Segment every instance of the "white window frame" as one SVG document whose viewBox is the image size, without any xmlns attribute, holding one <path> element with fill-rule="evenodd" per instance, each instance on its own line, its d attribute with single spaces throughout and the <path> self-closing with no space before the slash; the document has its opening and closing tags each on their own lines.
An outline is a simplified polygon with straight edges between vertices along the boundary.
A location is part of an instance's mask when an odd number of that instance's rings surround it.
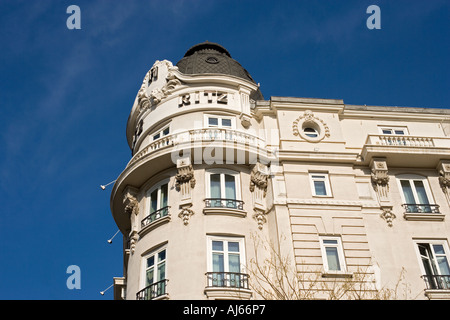
<svg viewBox="0 0 450 320">
<path fill-rule="evenodd" d="M 152 186 L 147 192 L 146 195 L 147 201 L 146 199 L 147 209 L 145 210 L 146 214 L 146 215 L 150 214 L 151 206 L 151 193 L 157 189 L 158 189 L 157 196 L 157 207 L 156 211 L 162 209 L 161 204 L 161 187 L 165 184 L 167 184 L 167 206 L 169 203 L 170 198 L 169 193 L 170 193 L 169 180 L 171 179 L 165 179 Z"/>
<path fill-rule="evenodd" d="M 206 184 L 205 183 L 206 189 L 206 198 L 211 198 L 210 181 L 210 176 L 213 174 L 220 174 L 221 194 L 221 199 L 226 199 L 225 194 L 225 174 L 231 175 L 235 177 L 235 183 L 236 199 L 234 200 L 242 200 L 241 196 L 240 179 L 240 174 L 239 172 L 226 169 L 217 168 L 215 169 L 209 169 L 205 172 Z"/>
<path fill-rule="evenodd" d="M 345 260 L 345 257 L 343 249 L 341 237 L 339 236 L 320 236 L 319 241 L 320 239 L 320 245 L 323 262 L 324 269 L 326 273 L 335 273 L 339 274 L 341 273 L 343 274 L 347 272 Z M 339 258 L 339 264 L 340 270 L 330 270 L 329 267 L 328 260 L 326 252 L 326 247 L 332 247 L 337 248 L 338 260 Z M 330 240 L 338 242 L 335 244 L 328 244 L 324 243 L 324 240 Z"/>
<path fill-rule="evenodd" d="M 419 244 L 423 244 L 424 243 L 430 245 L 432 251 L 433 257 L 432 257 L 436 266 L 438 266 L 438 265 L 436 258 L 436 254 L 434 250 L 433 245 L 441 245 L 443 246 L 445 255 L 447 259 L 447 262 L 450 263 L 450 251 L 449 247 L 448 242 L 447 240 L 437 239 L 416 239 L 414 240 L 415 246 L 415 248 L 420 268 L 422 275 L 426 275 L 426 273 L 425 269 L 423 265 L 422 257 L 419 248 Z M 435 275 L 441 275 L 441 271 L 440 271 L 439 267 L 437 267 L 437 274 L 432 274 Z"/>
<path fill-rule="evenodd" d="M 404 194 L 403 188 L 401 184 L 401 180 L 407 180 L 409 181 L 416 204 L 420 205 L 415 185 L 414 185 L 413 181 L 419 181 L 419 180 L 423 182 L 424 188 L 430 205 L 435 204 L 434 198 L 429 185 L 427 177 L 419 175 L 411 174 L 399 174 L 401 175 L 396 175 L 396 178 L 401 197 L 403 205 L 404 204 L 406 204 L 406 200 Z"/>
<path fill-rule="evenodd" d="M 311 189 L 312 195 L 315 197 L 332 197 L 331 184 L 330 186 L 329 175 L 328 173 L 320 172 L 309 172 L 309 176 Z M 320 195 L 316 194 L 315 181 L 319 181 L 324 182 L 326 194 L 324 195 Z M 321 176 L 324 178 L 319 178 L 319 176 Z"/>
<path fill-rule="evenodd" d="M 309 138 L 314 139 L 318 138 L 320 133 L 319 132 L 317 129 L 312 126 L 306 126 L 306 127 L 301 130 L 303 130 L 303 134 Z M 306 131 L 307 129 L 311 129 L 313 131 Z"/>
<path fill-rule="evenodd" d="M 170 125 L 167 125 L 165 126 L 151 134 L 150 138 L 151 140 L 150 142 L 156 141 L 168 135 L 170 135 Z M 169 131 L 168 133 L 163 135 L 163 132 L 168 129 L 169 129 Z M 155 136 L 158 135 L 159 133 L 159 137 L 155 139 Z"/>
<path fill-rule="evenodd" d="M 240 269 L 240 273 L 246 273 L 246 267 L 245 244 L 244 237 L 212 236 L 207 236 L 207 272 L 213 272 L 213 256 L 212 241 L 222 241 L 224 244 L 224 248 L 223 252 L 224 256 L 224 272 L 229 272 L 229 256 L 228 258 L 229 253 L 234 254 L 228 251 L 228 242 L 239 242 L 239 253 Z"/>
<path fill-rule="evenodd" d="M 221 128 L 233 130 L 236 128 L 236 118 L 232 116 L 228 116 L 209 114 L 205 114 L 204 116 L 204 120 L 205 128 Z M 225 128 L 222 124 L 222 119 L 232 120 L 231 121 L 231 127 L 225 126 Z M 209 118 L 217 118 L 218 120 L 218 125 L 210 125 L 209 122 Z"/>
<path fill-rule="evenodd" d="M 380 134 L 385 135 L 409 135 L 408 129 L 405 125 L 405 127 L 389 126 L 388 126 L 378 126 Z M 386 131 L 389 130 L 392 132 L 390 133 L 383 132 Z M 398 132 L 401 131 L 404 133 L 395 133 Z"/>
<path fill-rule="evenodd" d="M 160 281 L 168 279 L 168 275 L 167 271 L 168 271 L 167 265 L 168 257 L 167 245 L 164 245 L 142 256 L 141 265 L 141 271 L 140 290 L 144 289 L 147 285 L 146 286 L 147 270 L 147 261 L 151 256 L 155 256 L 154 271 L 153 269 L 154 275 L 154 280 L 153 284 Z M 158 265 L 163 262 L 157 262 L 158 254 L 163 251 L 165 250 L 165 258 L 163 261 L 165 264 L 165 268 L 164 272 L 165 276 L 165 279 L 156 279 L 157 277 L 157 273 Z"/>
</svg>

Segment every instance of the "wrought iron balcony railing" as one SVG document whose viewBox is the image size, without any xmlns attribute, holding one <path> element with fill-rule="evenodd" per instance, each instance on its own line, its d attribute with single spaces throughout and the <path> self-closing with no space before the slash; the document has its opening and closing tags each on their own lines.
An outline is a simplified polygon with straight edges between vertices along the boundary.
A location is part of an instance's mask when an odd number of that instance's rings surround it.
<svg viewBox="0 0 450 320">
<path fill-rule="evenodd" d="M 207 282 L 207 287 L 221 287 L 234 288 L 249 289 L 248 282 L 249 276 L 248 274 L 231 272 L 206 272 Z"/>
<path fill-rule="evenodd" d="M 425 213 L 438 214 L 440 213 L 439 209 L 439 205 L 435 204 L 403 204 L 402 206 L 406 209 L 405 213 Z"/>
<path fill-rule="evenodd" d="M 158 219 L 168 215 L 169 210 L 170 206 L 167 206 L 151 213 L 147 216 L 141 221 L 141 226 L 142 228 L 146 226 L 152 222 Z"/>
<path fill-rule="evenodd" d="M 244 202 L 240 200 L 233 199 L 213 198 L 209 198 L 205 199 L 205 207 L 208 208 L 229 208 L 234 209 L 243 210 L 243 206 Z"/>
<path fill-rule="evenodd" d="M 424 280 L 426 285 L 426 289 L 429 290 L 450 290 L 450 275 L 423 275 L 422 277 Z"/>
<path fill-rule="evenodd" d="M 137 292 L 136 296 L 136 300 L 152 300 L 164 295 L 167 294 L 167 284 L 168 280 L 166 279 L 165 279 L 152 284 Z"/>
</svg>

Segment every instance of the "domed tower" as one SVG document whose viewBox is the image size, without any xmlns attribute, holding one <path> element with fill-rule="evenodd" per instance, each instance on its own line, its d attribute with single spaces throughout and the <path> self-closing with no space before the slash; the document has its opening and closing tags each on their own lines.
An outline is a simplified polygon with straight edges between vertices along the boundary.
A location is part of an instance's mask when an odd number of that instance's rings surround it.
<svg viewBox="0 0 450 320">
<path fill-rule="evenodd" d="M 192 46 L 175 66 L 168 60 L 156 61 L 145 77 L 133 105 L 127 124 L 127 139 L 132 152 L 132 158 L 117 179 L 111 193 L 111 212 L 124 238 L 124 278 L 115 278 L 115 297 L 129 299 L 249 299 L 256 298 L 249 285 L 248 265 L 255 252 L 254 236 L 269 237 L 270 231 L 267 214 L 269 171 L 272 157 L 263 126 L 253 115 L 253 106 L 257 100 L 264 100 L 258 86 L 248 72 L 223 47 L 215 43 L 205 42 Z"/>
</svg>

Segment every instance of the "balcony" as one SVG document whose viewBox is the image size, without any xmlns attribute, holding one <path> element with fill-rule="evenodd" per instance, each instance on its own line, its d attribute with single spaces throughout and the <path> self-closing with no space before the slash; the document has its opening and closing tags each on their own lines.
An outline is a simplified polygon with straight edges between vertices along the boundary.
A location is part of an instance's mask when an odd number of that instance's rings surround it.
<svg viewBox="0 0 450 320">
<path fill-rule="evenodd" d="M 431 300 L 439 300 L 441 299 L 446 300 L 450 300 L 450 275 L 423 275 L 422 277 L 424 280 L 426 288 L 425 291 L 425 295 Z"/>
<path fill-rule="evenodd" d="M 392 166 L 413 167 L 436 167 L 440 159 L 450 156 L 450 138 L 442 137 L 409 136 L 405 135 L 378 135 L 368 135 L 365 143 L 362 149 L 361 155 L 363 163 L 369 163 L 373 157 L 383 157 L 387 158 L 388 164 Z"/>
<path fill-rule="evenodd" d="M 161 300 L 166 299 L 168 298 L 167 287 L 168 280 L 166 279 L 152 284 L 137 292 L 136 296 L 136 300 Z"/>
<path fill-rule="evenodd" d="M 255 149 L 262 157 L 267 155 L 265 140 L 252 134 L 236 130 L 221 128 L 203 128 L 199 129 L 188 130 L 168 135 L 152 142 L 134 155 L 128 164 L 129 166 L 141 159 L 148 156 L 158 150 L 168 147 L 178 146 L 179 151 L 188 147 L 196 147 L 200 145 L 204 147 L 224 147 L 228 148 L 233 147 L 244 147 L 244 150 Z"/>
<path fill-rule="evenodd" d="M 206 272 L 207 280 L 207 287 L 224 287 L 241 288 L 248 289 L 248 278 L 249 278 L 248 274 L 241 273 L 227 272 Z"/>
<path fill-rule="evenodd" d="M 250 275 L 242 273 L 226 272 L 207 272 L 206 275 L 207 280 L 207 284 L 204 292 L 208 298 L 213 299 L 250 299 L 252 295 L 248 281 Z"/>
<path fill-rule="evenodd" d="M 443 221 L 445 216 L 439 211 L 439 205 L 435 204 L 401 204 L 405 210 L 404 215 L 405 220 L 412 220 L 421 221 L 419 220 L 428 221 Z"/>
<path fill-rule="evenodd" d="M 202 212 L 205 214 L 215 214 L 232 215 L 242 217 L 246 217 L 247 214 L 243 207 L 244 203 L 243 201 L 234 199 L 214 198 L 204 198 L 205 203 L 205 207 Z"/>
<path fill-rule="evenodd" d="M 170 221 L 170 216 L 169 212 L 170 206 L 166 206 L 149 214 L 145 218 L 141 220 L 141 229 L 140 233 L 142 236 L 142 233 L 147 232 L 166 222 Z"/>
<path fill-rule="evenodd" d="M 123 214 L 124 208 L 122 197 L 124 190 L 127 186 L 140 187 L 155 173 L 171 168 L 175 168 L 177 159 L 190 155 L 192 163 L 221 164 L 229 163 L 244 164 L 252 164 L 258 162 L 267 163 L 273 158 L 273 154 L 267 148 L 264 138 L 238 130 L 219 128 L 202 128 L 180 131 L 163 137 L 151 142 L 136 153 L 131 159 L 124 170 L 117 179 L 111 194 L 111 210 L 116 223 L 123 233 L 130 228 L 130 218 Z M 229 209 L 235 211 L 240 209 Z M 143 140 L 148 141 L 149 137 Z"/>
</svg>

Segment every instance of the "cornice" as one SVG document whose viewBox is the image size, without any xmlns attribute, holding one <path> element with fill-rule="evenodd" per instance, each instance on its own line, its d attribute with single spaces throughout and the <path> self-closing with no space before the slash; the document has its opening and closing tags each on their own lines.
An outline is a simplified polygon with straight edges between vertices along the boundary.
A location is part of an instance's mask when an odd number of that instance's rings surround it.
<svg viewBox="0 0 450 320">
<path fill-rule="evenodd" d="M 439 122 L 446 121 L 446 122 L 450 121 L 450 109 L 423 108 L 403 107 L 377 106 L 368 106 L 346 105 L 345 106 L 342 113 L 340 114 L 341 118 L 346 119 L 356 118 L 361 119 L 375 119 L 393 120 L 404 119 L 410 121 L 434 121 Z"/>
</svg>

